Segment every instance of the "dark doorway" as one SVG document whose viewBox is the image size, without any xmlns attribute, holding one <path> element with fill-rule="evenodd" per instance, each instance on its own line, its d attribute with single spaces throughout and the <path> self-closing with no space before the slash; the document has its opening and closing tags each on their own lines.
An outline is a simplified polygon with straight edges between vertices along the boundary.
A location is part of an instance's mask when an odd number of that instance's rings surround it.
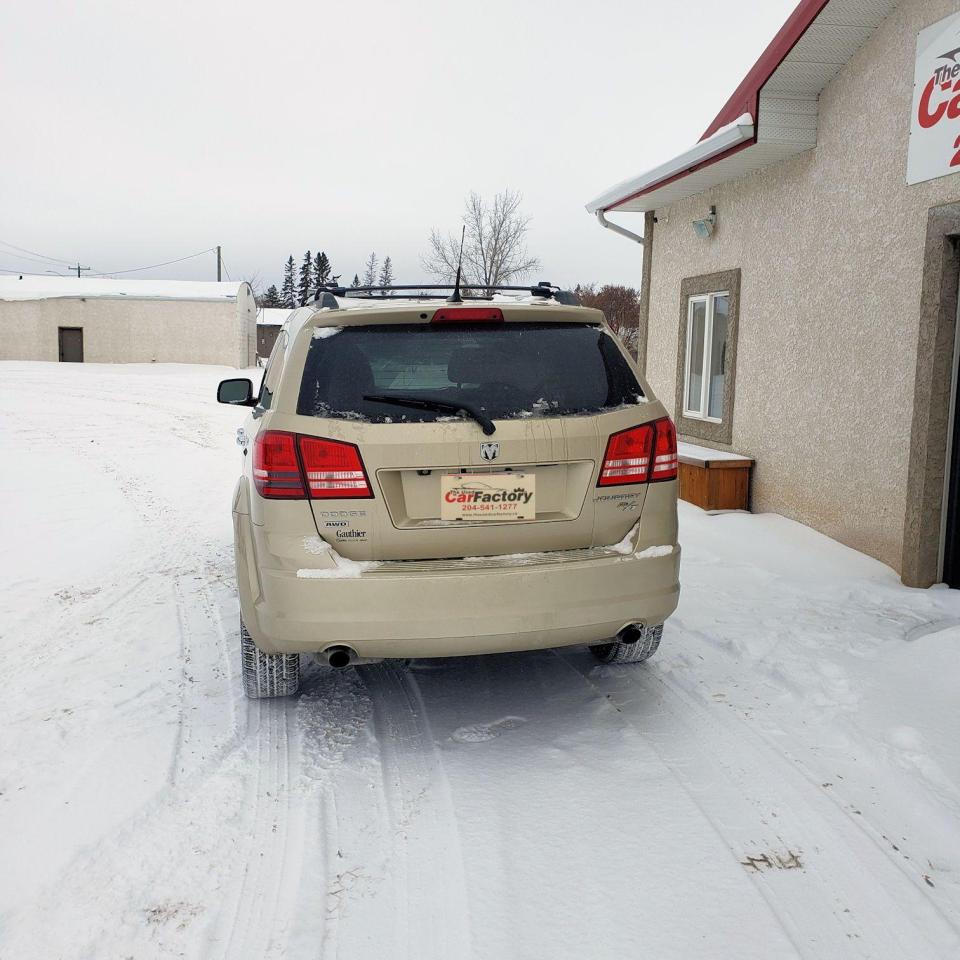
<svg viewBox="0 0 960 960">
<path fill-rule="evenodd" d="M 956 373 L 955 371 L 952 394 L 952 415 L 950 419 L 950 435 L 948 439 L 950 454 L 946 490 L 946 514 L 943 539 L 943 582 L 953 589 L 960 589 L 960 391 L 957 387 Z M 954 357 L 955 365 L 958 358 Z"/>
<path fill-rule="evenodd" d="M 83 328 L 75 328 L 59 327 L 59 361 L 64 362 L 83 362 Z"/>
</svg>

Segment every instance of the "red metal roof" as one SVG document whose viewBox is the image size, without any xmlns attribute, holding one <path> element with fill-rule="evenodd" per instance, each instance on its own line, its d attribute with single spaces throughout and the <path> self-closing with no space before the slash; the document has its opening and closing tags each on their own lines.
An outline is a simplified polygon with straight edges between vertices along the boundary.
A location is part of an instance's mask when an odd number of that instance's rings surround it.
<svg viewBox="0 0 960 960">
<path fill-rule="evenodd" d="M 587 204 L 587 210 L 647 211 L 669 204 L 816 147 L 819 94 L 897 5 L 898 0 L 801 0 L 784 24 L 698 141 L 697 146 L 638 176 L 620 182 Z M 728 140 L 727 133 L 733 125 L 740 127 L 741 135 Z M 752 121 L 746 139 L 742 123 L 744 116 Z M 699 149 L 709 142 L 721 147 L 717 150 Z"/>
<path fill-rule="evenodd" d="M 796 8 L 704 133 L 700 139 L 705 139 L 743 114 L 748 113 L 756 119 L 759 113 L 759 96 L 762 88 L 823 10 L 830 0 L 802 0 Z"/>
</svg>

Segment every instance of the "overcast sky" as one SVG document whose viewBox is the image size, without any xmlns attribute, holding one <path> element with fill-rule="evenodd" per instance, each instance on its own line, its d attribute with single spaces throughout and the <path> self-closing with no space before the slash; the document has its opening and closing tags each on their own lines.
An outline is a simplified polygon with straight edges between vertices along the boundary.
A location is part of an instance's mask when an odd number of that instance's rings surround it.
<svg viewBox="0 0 960 960">
<path fill-rule="evenodd" d="M 348 282 L 370 252 L 392 256 L 398 282 L 423 280 L 419 259 L 431 226 L 456 229 L 467 191 L 519 190 L 532 220 L 528 246 L 544 265 L 534 280 L 640 284 L 640 249 L 599 226 L 583 209 L 586 201 L 621 179 L 637 174 L 693 144 L 794 7 L 795 0 L 648 2 L 641 0 L 490 0 L 471 4 L 440 2 L 273 2 L 61 2 L 35 0 L 10 6 L 0 38 L 0 79 L 5 95 L 0 170 L 0 241 L 60 259 L 76 258 L 101 271 L 119 271 L 185 256 L 221 243 L 230 275 L 278 283 L 285 256 L 323 248 Z M 130 277 L 215 278 L 215 258 L 211 255 Z M 55 265 L 23 259 L 2 245 L 0 268 L 41 272 Z M 627 226 L 642 229 L 641 215 L 622 215 Z"/>
</svg>

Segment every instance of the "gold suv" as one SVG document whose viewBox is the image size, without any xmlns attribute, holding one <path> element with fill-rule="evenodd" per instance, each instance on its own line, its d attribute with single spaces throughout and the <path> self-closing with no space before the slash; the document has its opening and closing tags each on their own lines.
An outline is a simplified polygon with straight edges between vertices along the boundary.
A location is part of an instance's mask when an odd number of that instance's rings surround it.
<svg viewBox="0 0 960 960">
<path fill-rule="evenodd" d="M 588 644 L 602 662 L 642 662 L 658 648 L 664 621 L 677 607 L 680 549 L 677 543 L 677 451 L 674 424 L 599 311 L 559 302 L 556 290 L 540 286 L 521 296 L 503 295 L 455 302 L 419 297 L 331 295 L 292 313 L 277 338 L 256 397 L 250 380 L 225 380 L 218 389 L 219 401 L 253 408 L 238 435 L 244 466 L 232 500 L 240 606 L 243 677 L 248 697 L 292 695 L 299 685 L 299 654 L 318 654 L 335 667 L 383 658 L 469 655 Z"/>
</svg>

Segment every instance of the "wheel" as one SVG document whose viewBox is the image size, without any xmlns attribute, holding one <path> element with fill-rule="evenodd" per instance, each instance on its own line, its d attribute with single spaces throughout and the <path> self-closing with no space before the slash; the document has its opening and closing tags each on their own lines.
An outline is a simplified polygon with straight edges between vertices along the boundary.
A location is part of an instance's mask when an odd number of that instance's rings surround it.
<svg viewBox="0 0 960 960">
<path fill-rule="evenodd" d="M 297 692 L 300 682 L 300 658 L 298 654 L 266 654 L 258 648 L 241 619 L 240 623 L 241 645 L 241 662 L 244 690 L 247 697 L 253 699 L 272 698 L 292 695 Z"/>
<path fill-rule="evenodd" d="M 636 634 L 636 640 L 629 642 L 617 639 L 606 643 L 590 646 L 591 651 L 602 663 L 635 663 L 642 662 L 650 658 L 657 651 L 663 632 L 663 624 L 646 627 Z"/>
</svg>

